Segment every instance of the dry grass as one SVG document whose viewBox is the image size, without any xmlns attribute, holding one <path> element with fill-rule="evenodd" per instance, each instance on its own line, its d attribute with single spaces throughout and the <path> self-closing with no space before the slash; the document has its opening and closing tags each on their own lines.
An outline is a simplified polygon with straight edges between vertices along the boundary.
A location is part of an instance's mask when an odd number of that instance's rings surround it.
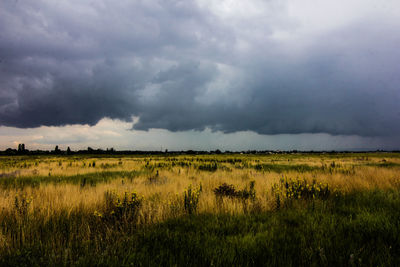
<svg viewBox="0 0 400 267">
<path fill-rule="evenodd" d="M 22 158 L 15 160 L 7 158 L 2 158 L 2 176 L 11 175 L 22 177 L 36 175 L 61 175 L 65 176 L 110 171 L 140 170 L 144 168 L 152 168 L 152 172 L 133 179 L 116 178 L 107 183 L 101 183 L 94 186 L 82 186 L 68 183 L 52 184 L 42 184 L 38 187 L 25 187 L 21 189 L 0 189 L 0 213 L 11 212 L 14 208 L 15 197 L 25 195 L 33 198 L 29 210 L 39 216 L 49 217 L 61 211 L 71 212 L 76 209 L 86 210 L 91 213 L 102 208 L 105 192 L 112 190 L 120 194 L 135 191 L 144 198 L 140 213 L 139 220 L 144 223 L 150 223 L 181 215 L 184 211 L 182 205 L 183 192 L 190 185 L 202 185 L 203 189 L 201 194 L 198 208 L 198 212 L 217 213 L 244 213 L 248 207 L 239 200 L 224 199 L 222 203 L 217 202 L 213 190 L 223 183 L 232 184 L 238 189 L 242 189 L 249 185 L 249 181 L 255 181 L 256 199 L 257 209 L 266 210 L 273 208 L 273 200 L 270 194 L 271 187 L 282 177 L 327 183 L 332 187 L 337 188 L 344 192 L 348 192 L 359 189 L 386 189 L 400 186 L 399 167 L 387 168 L 370 165 L 385 162 L 400 164 L 399 157 L 385 158 L 379 155 L 371 157 L 357 155 L 348 157 L 308 156 L 294 156 L 290 155 L 268 156 L 204 156 L 192 157 L 186 156 L 174 157 L 173 161 L 169 158 L 158 157 L 138 158 L 133 157 L 111 158 L 90 158 L 44 157 L 36 159 Z M 275 172 L 258 171 L 252 167 L 257 164 L 265 164 L 306 165 L 325 169 L 301 172 L 292 170 Z M 223 159 L 223 157 L 242 160 L 236 163 L 220 162 L 217 171 L 201 171 L 196 167 L 204 162 Z M 183 162 L 192 164 L 184 167 L 171 164 L 171 162 Z M 160 163 L 165 165 L 157 167 Z"/>
<path fill-rule="evenodd" d="M 164 156 L 139 157 L 131 156 L 105 158 L 52 156 L 30 157 L 0 157 L 0 266 L 40 265 L 105 265 L 115 259 L 117 265 L 122 257 L 129 258 L 128 262 L 141 262 L 145 259 L 154 259 L 154 265 L 166 265 L 173 263 L 176 255 L 187 255 L 189 260 L 193 261 L 193 255 L 199 255 L 199 265 L 211 265 L 225 255 L 220 265 L 246 265 L 251 255 L 259 257 L 258 265 L 265 264 L 264 254 L 270 250 L 269 258 L 275 260 L 292 258 L 307 259 L 315 263 L 302 265 L 321 265 L 321 247 L 326 248 L 326 254 L 332 262 L 341 256 L 340 267 L 354 252 L 365 248 L 365 240 L 371 240 L 371 250 L 366 250 L 363 260 L 369 259 L 375 251 L 383 251 L 377 256 L 385 265 L 393 266 L 393 260 L 399 251 L 397 239 L 391 237 L 398 236 L 398 217 L 392 217 L 399 202 L 400 174 L 400 154 L 375 154 L 238 155 Z M 235 189 L 230 191 L 219 190 L 219 198 L 213 191 L 223 184 L 228 184 L 222 188 Z M 165 221 L 171 218 L 179 218 L 155 226 L 150 224 Z M 217 216 L 206 215 L 192 216 L 195 212 L 212 214 Z M 314 245 L 297 241 L 301 240 L 314 240 Z M 160 255 L 165 255 L 166 261 L 158 261 Z M 188 261 L 184 258 L 178 265 L 186 265 Z M 196 244 L 208 244 L 200 247 L 193 250 Z M 249 189 L 253 181 L 255 193 Z M 237 245 L 232 255 L 232 243 Z M 209 255 L 209 261 L 204 261 L 204 255 Z M 383 242 L 374 242 L 383 236 Z M 188 235 L 188 227 L 194 230 Z M 365 235 L 365 239 L 353 241 Z M 290 260 L 285 265 L 294 265 Z M 308 227 L 293 227 L 297 225 Z"/>
</svg>

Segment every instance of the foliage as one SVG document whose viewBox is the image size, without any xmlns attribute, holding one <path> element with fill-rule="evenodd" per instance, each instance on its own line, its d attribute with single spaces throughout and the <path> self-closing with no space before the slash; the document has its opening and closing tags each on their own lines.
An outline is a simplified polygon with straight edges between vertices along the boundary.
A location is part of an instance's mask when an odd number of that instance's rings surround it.
<svg viewBox="0 0 400 267">
<path fill-rule="evenodd" d="M 226 197 L 244 199 L 242 200 L 248 199 L 255 200 L 256 194 L 254 186 L 255 186 L 255 181 L 251 181 L 249 187 L 249 189 L 245 188 L 241 190 L 236 190 L 233 184 L 229 185 L 225 183 L 224 183 L 213 190 L 216 197 L 219 198 Z"/>
<path fill-rule="evenodd" d="M 103 214 L 99 212 L 95 211 L 95 215 L 98 217 L 103 217 L 107 220 L 112 220 L 131 219 L 135 218 L 143 201 L 143 197 L 141 197 L 135 192 L 130 193 L 126 192 L 122 195 L 118 195 L 115 191 L 106 191 L 105 196 L 105 209 Z"/>
<path fill-rule="evenodd" d="M 95 186 L 97 183 L 106 182 L 110 181 L 117 178 L 125 177 L 131 179 L 145 173 L 140 171 L 108 171 L 106 172 L 100 172 L 84 174 L 73 175 L 69 176 L 61 175 L 37 176 L 39 175 L 27 176 L 5 176 L 0 179 L 0 186 L 4 189 L 12 188 L 16 188 L 21 189 L 28 186 L 35 187 L 39 186 L 41 184 L 56 184 L 65 183 L 78 184 L 83 187 L 87 185 Z"/>
<path fill-rule="evenodd" d="M 15 196 L 14 205 L 16 212 L 17 215 L 24 217 L 28 215 L 29 207 L 33 199 L 32 197 L 28 197 L 27 195 L 19 195 Z"/>
<path fill-rule="evenodd" d="M 317 198 L 322 199 L 326 199 L 332 195 L 332 193 L 337 191 L 331 189 L 328 184 L 318 183 L 314 179 L 311 184 L 306 180 L 294 179 L 296 180 L 281 178 L 279 183 L 275 183 L 272 187 L 272 192 L 283 196 L 287 199 L 312 199 Z"/>
<path fill-rule="evenodd" d="M 223 184 L 219 186 L 213 190 L 214 192 L 217 197 L 228 197 L 233 198 L 237 196 L 237 192 L 233 184 L 230 185 L 226 183 L 223 183 Z"/>
<path fill-rule="evenodd" d="M 214 172 L 217 171 L 218 167 L 218 164 L 215 162 L 210 162 L 212 163 L 208 163 L 200 164 L 198 167 L 199 170 L 206 171 Z"/>
<path fill-rule="evenodd" d="M 302 173 L 307 172 L 320 171 L 321 169 L 320 167 L 316 166 L 312 166 L 304 164 L 263 164 L 259 163 L 255 165 L 254 164 L 253 168 L 259 171 L 274 172 L 281 173 L 283 172 L 294 171 Z"/>
<path fill-rule="evenodd" d="M 199 200 L 200 195 L 202 191 L 202 185 L 200 184 L 198 188 L 192 188 L 191 184 L 185 191 L 184 194 L 184 208 L 186 212 L 190 215 L 190 214 L 194 214 L 197 211 Z"/>
</svg>

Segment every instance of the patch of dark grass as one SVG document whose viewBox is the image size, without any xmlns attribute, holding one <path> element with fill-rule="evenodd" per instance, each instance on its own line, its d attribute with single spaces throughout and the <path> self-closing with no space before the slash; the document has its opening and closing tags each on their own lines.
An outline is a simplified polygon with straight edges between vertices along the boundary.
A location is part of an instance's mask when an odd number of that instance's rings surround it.
<svg viewBox="0 0 400 267">
<path fill-rule="evenodd" d="M 364 166 L 369 166 L 385 168 L 400 168 L 400 164 L 398 163 L 383 161 L 385 162 L 373 163 L 364 164 Z"/>
<path fill-rule="evenodd" d="M 236 216 L 226 215 L 213 215 L 205 214 L 194 217 L 186 217 L 175 219 L 148 229 L 135 240 L 136 248 L 130 259 L 145 265 L 160 265 L 241 266 L 350 266 L 356 265 L 381 266 L 397 266 L 400 262 L 400 220 L 400 206 L 394 207 L 395 203 L 400 204 L 399 192 L 375 192 L 355 193 L 343 197 L 341 202 L 327 204 L 323 201 L 317 201 L 313 210 L 307 206 L 283 209 L 277 212 L 266 212 L 261 214 Z"/>
<path fill-rule="evenodd" d="M 305 164 L 300 164 L 296 165 L 292 164 L 264 164 L 258 163 L 260 164 L 252 165 L 252 166 L 255 170 L 269 172 L 275 172 L 280 173 L 284 172 L 293 171 L 302 173 L 306 172 L 321 171 L 323 170 L 323 168 L 319 166 L 312 166 Z"/>
<path fill-rule="evenodd" d="M 129 221 L 125 223 L 111 224 L 81 210 L 56 214 L 46 219 L 33 216 L 27 218 L 22 225 L 12 214 L 2 217 L 0 225 L 4 236 L 13 236 L 7 250 L 0 250 L 0 266 L 64 265 L 85 266 L 126 266 L 130 265 L 141 266 L 313 266 L 400 266 L 400 191 L 377 191 L 355 192 L 340 197 L 340 199 L 316 200 L 311 210 L 311 201 L 301 202 L 304 204 L 256 214 L 235 215 L 223 214 L 218 215 L 206 214 L 184 216 L 153 225 L 139 227 Z"/>
<path fill-rule="evenodd" d="M 200 164 L 198 166 L 198 170 L 205 171 L 214 172 L 218 170 L 218 166 L 219 167 L 217 162 L 208 162 L 210 163 L 206 163 Z"/>
<path fill-rule="evenodd" d="M 87 186 L 94 186 L 99 183 L 107 182 L 117 178 L 123 178 L 132 179 L 140 175 L 145 174 L 145 171 L 104 171 L 93 173 L 81 174 L 69 176 L 55 175 L 49 176 L 18 176 L 16 177 L 12 176 L 0 177 L 0 187 L 4 189 L 13 188 L 23 188 L 27 186 L 35 187 L 41 184 L 47 184 L 51 183 L 55 184 L 60 183 L 65 183 L 78 184 L 82 187 Z"/>
<path fill-rule="evenodd" d="M 222 200 L 223 197 L 234 198 L 236 198 L 244 200 L 248 199 L 255 200 L 256 194 L 254 187 L 255 185 L 255 181 L 251 181 L 249 185 L 249 190 L 247 187 L 241 190 L 237 190 L 233 185 L 229 185 L 225 183 L 222 184 L 213 190 L 214 193 L 217 198 L 218 199 Z"/>
</svg>

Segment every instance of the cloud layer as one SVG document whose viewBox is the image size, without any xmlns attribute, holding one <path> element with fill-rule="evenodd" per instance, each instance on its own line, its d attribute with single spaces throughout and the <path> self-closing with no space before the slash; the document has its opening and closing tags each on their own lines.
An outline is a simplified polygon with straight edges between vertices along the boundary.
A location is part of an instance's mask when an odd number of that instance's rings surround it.
<svg viewBox="0 0 400 267">
<path fill-rule="evenodd" d="M 131 122 L 134 116 L 140 119 L 132 128 L 140 130 L 159 128 L 173 131 L 202 130 L 206 128 L 227 133 L 242 131 L 253 131 L 259 134 L 327 133 L 335 135 L 400 136 L 400 36 L 400 5 L 395 1 L 386 1 L 377 5 L 375 1 L 323 1 L 316 8 L 313 1 L 305 1 L 300 4 L 295 1 L 200 1 L 157 0 L 137 1 L 18 1 L 4 0 L 0 12 L 0 125 L 24 128 L 73 124 L 95 124 L 104 117 Z"/>
</svg>

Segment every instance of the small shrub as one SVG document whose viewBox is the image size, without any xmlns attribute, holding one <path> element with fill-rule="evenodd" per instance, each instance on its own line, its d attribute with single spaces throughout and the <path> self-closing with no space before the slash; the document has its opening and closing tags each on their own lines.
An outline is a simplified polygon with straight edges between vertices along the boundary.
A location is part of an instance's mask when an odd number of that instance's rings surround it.
<svg viewBox="0 0 400 267">
<path fill-rule="evenodd" d="M 232 184 L 230 185 L 226 184 L 228 183 L 223 183 L 223 184 L 219 186 L 213 190 L 216 197 L 228 197 L 233 198 L 237 196 L 237 192 L 235 188 Z"/>
<path fill-rule="evenodd" d="M 187 190 L 185 190 L 184 197 L 184 207 L 185 211 L 189 214 L 194 214 L 197 210 L 199 199 L 200 194 L 202 191 L 202 185 L 200 184 L 198 188 L 192 189 L 191 185 L 190 184 Z"/>
<path fill-rule="evenodd" d="M 250 199 L 254 201 L 256 195 L 254 187 L 255 185 L 255 181 L 251 181 L 250 184 L 249 189 L 247 189 L 247 187 L 242 190 L 238 191 L 238 197 L 242 199 Z"/>
<path fill-rule="evenodd" d="M 338 196 L 339 192 L 335 189 L 332 189 L 328 184 L 318 183 L 314 179 L 312 183 L 310 183 L 305 180 L 290 180 L 283 178 L 278 182 L 280 183 L 275 183 L 272 187 L 272 192 L 276 198 L 276 207 L 278 210 L 281 206 L 283 200 L 293 200 L 302 199 L 309 200 L 318 199 L 325 200 L 334 195 Z"/>
<path fill-rule="evenodd" d="M 32 197 L 29 197 L 26 195 L 17 196 L 19 195 L 15 196 L 14 204 L 14 208 L 15 208 L 17 214 L 22 217 L 26 217 L 28 213 L 29 209 L 29 207 L 33 199 Z"/>
<path fill-rule="evenodd" d="M 135 192 L 130 193 L 126 192 L 122 195 L 118 195 L 115 191 L 106 191 L 105 196 L 105 208 L 104 215 L 100 216 L 108 219 L 118 220 L 125 219 L 130 219 L 134 218 L 137 214 L 141 206 L 144 197 L 141 197 Z"/>
<path fill-rule="evenodd" d="M 248 199 L 255 200 L 256 194 L 254 187 L 255 185 L 255 181 L 250 181 L 250 185 L 248 190 L 247 187 L 242 190 L 236 190 L 234 186 L 224 183 L 218 187 L 213 190 L 217 198 L 227 197 L 232 198 L 236 198 L 244 200 Z"/>
</svg>

